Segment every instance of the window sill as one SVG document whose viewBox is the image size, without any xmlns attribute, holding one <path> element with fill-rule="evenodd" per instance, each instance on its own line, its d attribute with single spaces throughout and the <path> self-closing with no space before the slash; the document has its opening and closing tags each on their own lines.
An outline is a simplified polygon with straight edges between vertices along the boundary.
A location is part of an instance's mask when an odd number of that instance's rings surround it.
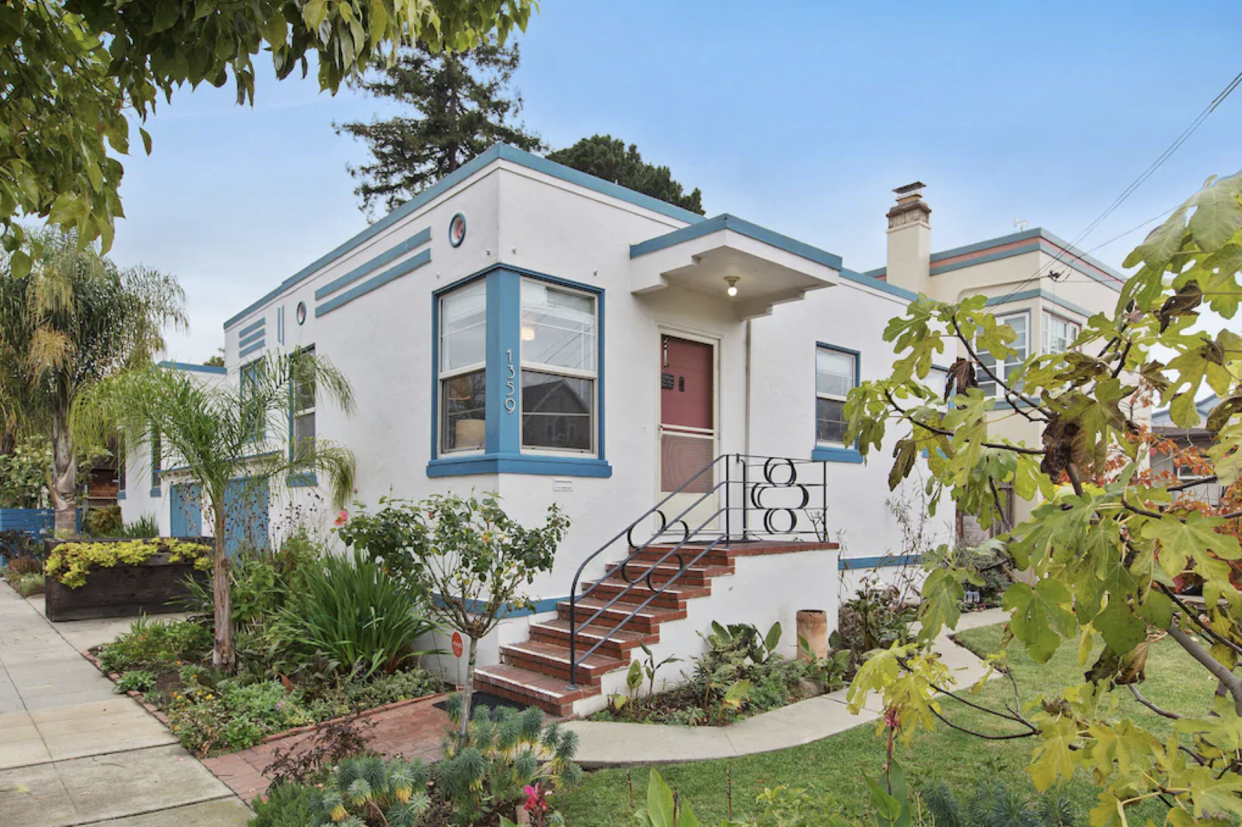
<svg viewBox="0 0 1242 827">
<path fill-rule="evenodd" d="M 860 464 L 864 461 L 860 452 L 854 448 L 823 446 L 816 446 L 813 450 L 811 456 L 812 460 L 841 463 Z"/>
<path fill-rule="evenodd" d="M 291 474 L 286 479 L 287 485 L 292 488 L 303 487 L 312 487 L 317 486 L 317 476 L 313 473 L 302 473 L 298 474 Z"/>
<path fill-rule="evenodd" d="M 577 457 L 554 457 L 542 455 L 502 454 L 477 454 L 464 457 L 448 457 L 429 461 L 426 471 L 428 477 L 441 477 L 492 474 L 515 474 L 602 478 L 610 478 L 612 470 L 607 461 L 595 458 Z"/>
<path fill-rule="evenodd" d="M 162 488 L 157 486 L 158 487 L 152 487 L 149 491 L 149 497 L 162 497 Z"/>
<path fill-rule="evenodd" d="M 119 490 L 116 497 L 118 501 L 126 499 L 126 490 Z"/>
</svg>

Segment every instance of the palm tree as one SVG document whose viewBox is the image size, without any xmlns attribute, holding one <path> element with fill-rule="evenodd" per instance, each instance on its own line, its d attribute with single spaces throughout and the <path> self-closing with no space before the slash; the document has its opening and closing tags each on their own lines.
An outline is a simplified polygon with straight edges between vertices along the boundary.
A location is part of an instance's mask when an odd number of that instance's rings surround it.
<svg viewBox="0 0 1242 827">
<path fill-rule="evenodd" d="M 214 542 L 214 585 L 215 647 L 212 661 L 218 668 L 231 669 L 236 664 L 225 537 L 234 510 L 244 507 L 230 492 L 230 482 L 246 478 L 252 486 L 310 474 L 325 483 L 334 507 L 341 507 L 353 492 L 355 463 L 351 451 L 314 436 L 294 441 L 289 417 L 293 400 L 333 401 L 349 416 L 355 411 L 352 390 L 344 375 L 326 359 L 307 351 L 286 355 L 270 352 L 252 368 L 248 368 L 245 382 L 211 385 L 182 371 L 155 367 L 123 374 L 95 386 L 75 407 L 70 429 L 85 444 L 96 444 L 116 429 L 126 445 L 134 446 L 158 440 L 165 466 L 181 468 L 196 483 L 212 519 Z"/>
<path fill-rule="evenodd" d="M 47 229 L 28 238 L 33 259 L 29 272 L 18 277 L 8 256 L 0 260 L 0 431 L 47 434 L 51 440 L 53 458 L 48 487 L 54 509 L 57 534 L 73 533 L 76 520 L 78 459 L 81 454 L 70 433 L 67 422 L 79 396 L 103 380 L 131 368 L 150 363 L 153 355 L 164 348 L 163 329 L 168 324 L 185 327 L 184 293 L 173 277 L 140 267 L 121 270 L 94 245 L 79 245 L 76 234 Z"/>
</svg>

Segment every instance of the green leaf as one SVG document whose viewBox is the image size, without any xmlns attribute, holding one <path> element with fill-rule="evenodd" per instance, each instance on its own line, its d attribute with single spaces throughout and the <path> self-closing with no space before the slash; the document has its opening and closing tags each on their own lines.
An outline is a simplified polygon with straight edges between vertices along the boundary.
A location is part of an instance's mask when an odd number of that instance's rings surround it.
<svg viewBox="0 0 1242 827">
<path fill-rule="evenodd" d="M 10 258 L 10 265 L 11 277 L 17 279 L 25 278 L 30 272 L 32 263 L 30 255 L 24 251 L 19 251 L 12 254 Z"/>
<path fill-rule="evenodd" d="M 955 628 L 960 616 L 959 602 L 964 599 L 965 591 L 961 581 L 947 568 L 936 568 L 926 576 L 922 588 L 923 600 L 919 610 L 920 627 L 919 639 L 923 641 L 934 640 L 945 627 Z"/>
<path fill-rule="evenodd" d="M 1014 583 L 1005 593 L 1003 599 L 1004 608 L 1012 612 L 1010 627 L 1016 638 L 1025 644 L 1031 657 L 1039 663 L 1046 663 L 1059 647 L 1063 639 L 1074 635 L 1077 625 L 1075 617 L 1068 608 L 1072 599 L 1069 591 L 1064 584 L 1056 580 L 1046 579 L 1039 581 L 1034 588 L 1023 582 Z"/>
<path fill-rule="evenodd" d="M 1242 226 L 1242 205 L 1231 188 L 1227 186 L 1228 179 L 1222 179 L 1203 189 L 1194 199 L 1196 210 L 1189 220 L 1188 229 L 1204 250 L 1216 250 L 1225 245 Z"/>
<path fill-rule="evenodd" d="M 1160 544 L 1158 560 L 1166 576 L 1176 577 L 1186 570 L 1188 561 L 1194 560 L 1196 571 L 1207 580 L 1223 588 L 1229 587 L 1229 568 L 1220 560 L 1236 560 L 1242 557 L 1242 550 L 1236 537 L 1214 531 L 1218 527 L 1225 527 L 1227 520 L 1214 517 L 1206 517 L 1197 512 L 1189 512 L 1184 522 L 1175 515 L 1169 513 L 1159 520 L 1151 519 L 1142 526 L 1143 537 L 1157 540 Z"/>
<path fill-rule="evenodd" d="M 764 643 L 765 648 L 769 653 L 775 651 L 779 644 L 782 634 L 782 628 L 780 623 L 776 621 L 769 630 L 765 638 Z"/>
<path fill-rule="evenodd" d="M 657 771 L 653 768 L 650 774 L 647 793 L 647 808 L 646 813 L 652 827 L 676 827 L 675 801 L 671 788 L 665 783 Z"/>
<path fill-rule="evenodd" d="M 1040 726 L 1041 741 L 1034 751 L 1034 761 L 1026 768 L 1037 790 L 1043 792 L 1051 788 L 1058 778 L 1071 779 L 1074 773 L 1074 766 L 1071 747 L 1078 738 L 1078 730 L 1072 718 L 1057 718 L 1042 722 Z"/>
</svg>

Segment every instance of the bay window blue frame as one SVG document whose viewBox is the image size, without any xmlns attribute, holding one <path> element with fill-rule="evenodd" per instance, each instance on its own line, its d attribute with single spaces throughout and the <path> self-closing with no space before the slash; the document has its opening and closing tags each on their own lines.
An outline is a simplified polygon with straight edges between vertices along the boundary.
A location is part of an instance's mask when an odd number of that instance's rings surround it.
<svg viewBox="0 0 1242 827">
<path fill-rule="evenodd" d="M 600 288 L 513 266 L 497 264 L 433 291 L 431 299 L 432 334 L 431 451 L 426 471 L 429 478 L 486 474 L 519 474 L 606 478 L 613 472 L 605 454 L 605 292 Z M 521 285 L 524 278 L 583 292 L 595 298 L 597 346 L 594 455 L 586 456 L 533 453 L 522 449 L 521 358 Z M 442 296 L 481 279 L 486 279 L 485 392 L 484 446 L 482 452 L 440 454 L 440 305 Z"/>
<path fill-rule="evenodd" d="M 817 424 L 813 415 L 813 422 L 815 446 L 810 457 L 814 460 L 841 463 L 860 464 L 864 461 L 858 448 L 856 439 L 853 447 L 823 445 L 818 442 Z M 859 386 L 861 379 L 861 353 L 856 350 L 818 341 L 815 346 L 816 357 L 820 349 L 831 350 L 851 356 L 855 365 L 854 387 Z M 817 357 L 813 362 L 812 387 L 816 387 Z"/>
</svg>

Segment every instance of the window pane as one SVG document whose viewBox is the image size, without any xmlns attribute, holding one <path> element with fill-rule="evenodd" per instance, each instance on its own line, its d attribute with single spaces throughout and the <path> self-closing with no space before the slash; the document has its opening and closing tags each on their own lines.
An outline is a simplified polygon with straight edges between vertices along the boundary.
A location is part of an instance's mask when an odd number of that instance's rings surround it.
<svg viewBox="0 0 1242 827">
<path fill-rule="evenodd" d="M 442 431 L 441 446 L 444 451 L 479 448 L 484 447 L 485 421 L 485 369 L 441 380 L 441 411 Z"/>
<path fill-rule="evenodd" d="M 441 300 L 440 339 L 440 369 L 445 372 L 485 362 L 486 334 L 486 281 L 479 280 L 443 296 Z"/>
<path fill-rule="evenodd" d="M 844 396 L 854 387 L 856 356 L 825 348 L 817 348 L 817 374 L 816 379 L 817 393 Z"/>
<path fill-rule="evenodd" d="M 818 442 L 829 442 L 843 444 L 846 430 L 846 423 L 843 412 L 844 403 L 840 401 L 821 398 L 816 399 L 816 437 Z"/>
<path fill-rule="evenodd" d="M 295 456 L 304 450 L 308 452 L 312 450 L 316 432 L 315 415 L 313 412 L 300 415 L 293 417 L 292 447 Z"/>
<path fill-rule="evenodd" d="M 537 282 L 527 280 L 522 282 L 522 359 L 524 363 L 554 366 L 574 370 L 593 372 L 596 368 L 596 325 L 594 297 L 564 290 Z"/>
<path fill-rule="evenodd" d="M 592 432 L 595 380 L 575 378 L 523 369 L 521 376 L 522 384 L 523 437 L 522 442 L 525 447 L 554 448 L 588 451 L 592 449 Z"/>
</svg>

